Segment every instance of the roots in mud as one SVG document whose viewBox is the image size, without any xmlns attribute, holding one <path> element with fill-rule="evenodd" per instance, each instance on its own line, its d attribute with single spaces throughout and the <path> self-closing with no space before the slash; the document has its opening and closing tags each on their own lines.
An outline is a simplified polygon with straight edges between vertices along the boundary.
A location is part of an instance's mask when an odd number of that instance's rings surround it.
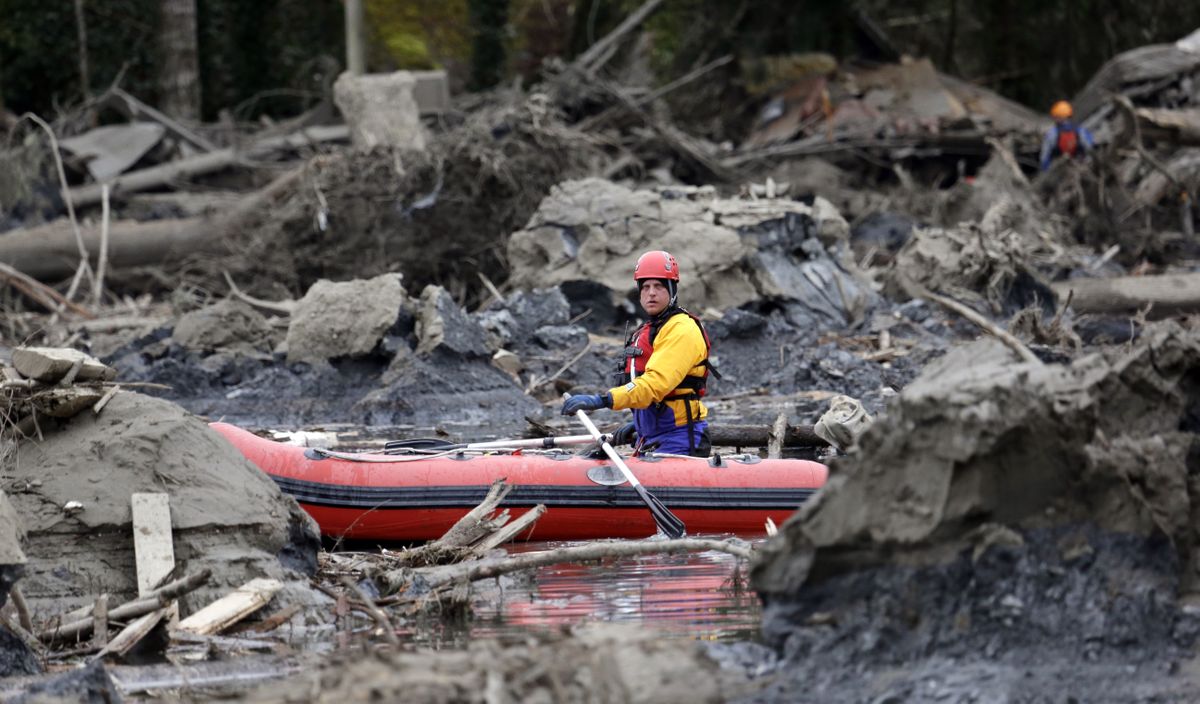
<svg viewBox="0 0 1200 704">
<path fill-rule="evenodd" d="M 521 227 L 553 184 L 585 174 L 601 156 L 588 137 L 565 126 L 552 107 L 535 94 L 515 104 L 500 105 L 471 114 L 465 123 L 434 138 L 425 153 L 378 148 L 369 152 L 350 152 L 311 161 L 295 189 L 255 226 L 229 237 L 226 255 L 190 260 L 184 272 L 185 281 L 210 290 L 225 291 L 220 272 L 229 271 L 240 286 L 259 295 L 298 298 L 318 279 L 368 278 L 388 271 L 401 271 L 410 291 L 431 283 L 443 285 L 461 302 L 482 272 L 497 282 L 506 278 L 505 244 L 510 233 Z"/>
</svg>

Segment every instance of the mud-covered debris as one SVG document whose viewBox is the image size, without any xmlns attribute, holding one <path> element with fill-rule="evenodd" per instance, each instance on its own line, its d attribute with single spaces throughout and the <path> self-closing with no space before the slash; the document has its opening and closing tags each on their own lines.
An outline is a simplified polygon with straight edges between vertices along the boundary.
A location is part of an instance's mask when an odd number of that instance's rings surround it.
<svg viewBox="0 0 1200 704">
<path fill-rule="evenodd" d="M 173 340 L 186 349 L 198 352 L 209 352 L 225 350 L 243 353 L 271 353 L 278 341 L 278 335 L 264 316 L 247 303 L 231 298 L 182 315 L 176 323 L 172 333 Z"/>
<path fill-rule="evenodd" d="M 23 550 L 24 530 L 23 524 L 4 492 L 0 489 L 0 608 L 8 602 L 10 591 L 25 572 L 27 559 Z M 0 625 L 0 678 L 23 674 L 32 674 L 42 671 L 38 661 L 26 643 L 12 633 L 4 625 Z"/>
<path fill-rule="evenodd" d="M 85 353 L 71 348 L 19 347 L 12 351 L 13 366 L 22 376 L 47 383 L 56 383 L 65 379 L 75 369 L 69 381 L 112 380 L 116 375 L 116 370 Z"/>
<path fill-rule="evenodd" d="M 21 586 L 34 611 L 46 617 L 89 602 L 102 591 L 124 599 L 136 594 L 130 495 L 139 492 L 165 492 L 170 495 L 176 562 L 185 570 L 212 569 L 213 581 L 185 601 L 185 609 L 205 604 L 252 577 L 269 577 L 288 581 L 287 601 L 311 598 L 303 580 L 315 567 L 318 538 L 313 521 L 265 475 L 203 422 L 170 402 L 123 391 L 114 396 L 101 414 L 84 413 L 58 425 L 42 422 L 43 440 L 23 440 L 17 448 L 17 461 L 6 464 L 3 485 L 26 529 L 28 568 Z M 82 502 L 83 509 L 66 514 L 59 508 L 71 500 Z"/>
<path fill-rule="evenodd" d="M 397 71 L 386 74 L 358 75 L 347 72 L 340 75 L 334 84 L 334 100 L 351 128 L 351 138 L 356 148 L 367 150 L 379 146 L 384 146 L 419 150 L 424 149 L 430 137 L 420 119 L 419 107 L 414 97 L 416 78 L 408 71 Z"/>
<path fill-rule="evenodd" d="M 827 254 L 821 242 L 836 243 L 848 239 L 849 227 L 832 206 L 818 197 L 812 206 L 789 200 L 722 200 L 705 191 L 635 191 L 599 178 L 565 182 L 554 188 L 524 230 L 512 234 L 507 257 L 513 265 L 513 284 L 529 287 L 592 281 L 608 287 L 614 304 L 620 304 L 632 289 L 631 273 L 638 257 L 649 249 L 665 249 L 676 256 L 684 273 L 680 286 L 680 299 L 685 305 L 695 300 L 717 309 L 733 308 L 765 298 L 814 306 L 814 314 L 827 314 L 844 321 L 866 306 L 870 293 Z M 820 293 L 811 295 L 814 286 Z"/>
<path fill-rule="evenodd" d="M 283 702 L 299 697 L 312 702 L 337 702 L 344 704 L 382 700 L 429 701 L 463 701 L 488 691 L 497 701 L 574 702 L 619 701 L 634 704 L 657 702 L 694 702 L 698 704 L 729 701 L 751 691 L 744 675 L 718 670 L 699 644 L 662 639 L 639 629 L 612 625 L 591 627 L 569 636 L 540 635 L 518 644 L 504 646 L 495 641 L 480 641 L 465 651 L 379 653 L 373 657 L 331 663 L 296 674 L 283 683 L 275 683 L 250 693 L 246 702 Z"/>
<path fill-rule="evenodd" d="M 1005 226 L 1004 213 L 1009 205 L 1002 201 L 990 212 L 995 215 L 980 224 L 965 223 L 953 228 L 918 228 L 895 256 L 885 275 L 885 294 L 902 301 L 908 294 L 911 283 L 984 308 L 995 314 L 1011 314 L 1022 308 L 1036 305 L 1052 316 L 1057 298 L 1045 279 L 1031 263 L 1031 257 L 1041 256 L 1046 263 L 1058 261 L 1059 251 L 1047 247 L 1033 233 Z"/>
<path fill-rule="evenodd" d="M 398 274 L 383 274 L 372 279 L 337 282 L 322 280 L 314 284 L 299 302 L 289 325 L 286 340 L 288 361 L 293 362 L 321 362 L 336 358 L 359 356 L 372 352 L 388 331 L 396 324 L 406 300 L 405 290 Z"/>
<path fill-rule="evenodd" d="M 823 575 L 855 565 L 879 564 L 898 551 L 934 559 L 933 546 L 964 545 L 974 525 L 985 519 L 1016 526 L 1079 522 L 1115 532 L 1164 536 L 1177 548 L 1186 583 L 1194 584 L 1198 538 L 1190 520 L 1193 501 L 1188 483 L 1188 451 L 1194 432 L 1193 409 L 1200 399 L 1200 339 L 1195 332 L 1165 323 L 1149 332 L 1131 351 L 1116 349 L 1086 356 L 1067 366 L 1016 363 L 1007 349 L 989 339 L 956 349 L 926 368 L 860 440 L 861 456 L 838 464 L 824 495 L 784 527 L 785 542 L 791 546 L 792 557 L 764 562 L 758 586 L 767 593 L 793 592 L 808 574 Z"/>
<path fill-rule="evenodd" d="M 1063 365 L 1020 364 L 1002 344 L 988 339 L 953 350 L 904 390 L 859 441 L 859 455 L 835 462 L 825 489 L 786 523 L 751 576 L 765 600 L 764 633 L 785 656 L 787 675 L 772 685 L 777 695 L 797 686 L 827 687 L 839 697 L 870 700 L 887 689 L 873 675 L 891 667 L 937 669 L 937 656 L 955 658 L 957 668 L 975 663 L 997 668 L 999 690 L 1013 694 L 1023 671 L 1043 693 L 1062 686 L 1075 693 L 1120 691 L 1119 699 L 1135 698 L 1126 682 L 1104 682 L 1104 669 L 1120 662 L 1160 678 L 1170 670 L 1161 664 L 1185 655 L 1200 634 L 1200 620 L 1175 600 L 1197 586 L 1196 494 L 1190 476 L 1200 390 L 1200 335 L 1174 324 L 1159 324 L 1130 349 L 1112 348 Z M 1080 654 L 1088 669 L 1062 674 L 1062 649 Z M 834 663 L 857 662 L 861 669 L 853 676 Z M 1171 684 L 1158 680 L 1151 692 L 1174 691 Z"/>
<path fill-rule="evenodd" d="M 844 451 L 850 448 L 874 421 L 873 417 L 867 414 L 860 401 L 844 395 L 838 395 L 830 400 L 830 409 L 823 414 L 813 426 L 813 432 L 820 438 L 839 450 Z"/>
<path fill-rule="evenodd" d="M 4 698 L 10 702 L 25 704 L 43 703 L 48 704 L 121 704 L 124 700 L 114 683 L 113 678 L 102 660 L 94 660 L 85 666 L 59 674 L 49 678 L 37 681 Z"/>
<path fill-rule="evenodd" d="M 483 331 L 480 327 L 453 299 L 445 289 L 430 285 L 422 291 L 415 328 L 418 344 L 416 350 L 418 354 L 427 354 L 439 348 L 464 357 L 479 357 L 487 354 Z"/>
<path fill-rule="evenodd" d="M 527 291 L 517 291 L 509 295 L 502 301 L 493 301 L 485 310 L 472 315 L 486 333 L 490 350 L 505 347 L 524 349 L 534 342 L 535 331 L 542 326 L 562 326 L 567 324 L 571 317 L 570 304 L 559 286 L 547 288 L 537 288 Z"/>
</svg>

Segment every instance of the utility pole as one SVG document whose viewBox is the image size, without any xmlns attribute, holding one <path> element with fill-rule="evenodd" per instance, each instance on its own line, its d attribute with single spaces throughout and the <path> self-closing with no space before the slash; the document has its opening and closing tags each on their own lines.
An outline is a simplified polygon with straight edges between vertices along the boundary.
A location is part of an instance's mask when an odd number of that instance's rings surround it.
<svg viewBox="0 0 1200 704">
<path fill-rule="evenodd" d="M 365 71 L 364 24 L 364 14 L 362 0 L 344 0 L 345 14 L 346 48 L 347 55 L 346 60 L 347 71 L 354 75 L 362 75 Z"/>
</svg>

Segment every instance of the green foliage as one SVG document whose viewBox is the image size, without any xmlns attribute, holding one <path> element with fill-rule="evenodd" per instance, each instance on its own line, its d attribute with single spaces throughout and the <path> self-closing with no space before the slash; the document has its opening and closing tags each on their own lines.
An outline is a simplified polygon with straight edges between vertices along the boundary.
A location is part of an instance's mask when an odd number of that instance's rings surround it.
<svg viewBox="0 0 1200 704">
<path fill-rule="evenodd" d="M 384 60 L 373 56 L 373 63 L 399 69 L 420 69 L 445 68 L 467 62 L 470 52 L 470 35 L 468 23 L 467 0 L 367 0 L 366 13 L 375 44 L 384 52 Z"/>
</svg>

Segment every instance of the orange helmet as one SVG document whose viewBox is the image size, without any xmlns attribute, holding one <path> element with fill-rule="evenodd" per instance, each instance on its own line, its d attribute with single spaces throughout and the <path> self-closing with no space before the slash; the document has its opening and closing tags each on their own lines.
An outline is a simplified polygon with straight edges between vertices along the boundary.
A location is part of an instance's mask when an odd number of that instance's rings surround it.
<svg viewBox="0 0 1200 704">
<path fill-rule="evenodd" d="M 680 280 L 678 265 L 675 258 L 666 251 L 657 250 L 644 253 L 639 257 L 634 272 L 634 277 L 635 282 L 645 279 L 662 279 L 676 282 Z"/>
<path fill-rule="evenodd" d="M 1065 120 L 1071 118 L 1073 114 L 1073 109 L 1070 103 L 1064 100 L 1060 100 L 1053 105 L 1050 111 L 1050 115 L 1056 120 Z"/>
</svg>

